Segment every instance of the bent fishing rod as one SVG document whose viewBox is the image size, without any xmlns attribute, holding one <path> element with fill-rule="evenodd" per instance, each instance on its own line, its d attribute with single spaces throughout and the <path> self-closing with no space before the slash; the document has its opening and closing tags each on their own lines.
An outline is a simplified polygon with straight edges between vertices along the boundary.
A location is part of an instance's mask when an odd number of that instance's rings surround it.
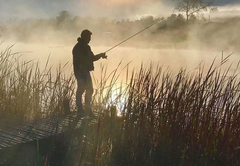
<svg viewBox="0 0 240 166">
<path fill-rule="evenodd" d="M 163 18 L 161 19 L 155 23 L 149 26 L 134 34 L 121 42 L 112 47 L 103 53 L 106 53 L 120 45 L 124 43 L 134 37 L 146 30 L 155 25 L 163 21 L 165 19 Z"/>
</svg>

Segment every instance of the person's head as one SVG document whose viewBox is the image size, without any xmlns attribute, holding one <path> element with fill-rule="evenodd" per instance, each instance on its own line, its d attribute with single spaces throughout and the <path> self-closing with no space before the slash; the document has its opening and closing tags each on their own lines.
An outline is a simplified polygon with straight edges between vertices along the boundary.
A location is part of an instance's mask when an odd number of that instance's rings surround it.
<svg viewBox="0 0 240 166">
<path fill-rule="evenodd" d="M 91 38 L 92 32 L 86 29 L 82 31 L 81 34 L 81 38 L 88 43 L 90 42 Z"/>
</svg>

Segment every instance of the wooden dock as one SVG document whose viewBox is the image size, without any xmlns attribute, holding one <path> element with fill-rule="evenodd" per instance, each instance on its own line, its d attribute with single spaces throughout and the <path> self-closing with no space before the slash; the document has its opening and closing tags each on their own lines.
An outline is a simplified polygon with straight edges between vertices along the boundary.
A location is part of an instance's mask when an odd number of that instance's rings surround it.
<svg viewBox="0 0 240 166">
<path fill-rule="evenodd" d="M 8 151 L 19 151 L 20 148 L 13 148 L 16 147 L 23 147 L 27 145 L 34 145 L 34 151 L 39 151 L 39 142 L 42 141 L 40 144 L 45 146 L 45 151 L 46 148 L 50 149 L 49 146 L 53 146 L 52 140 L 55 139 L 55 143 L 66 144 L 67 141 L 67 146 L 69 146 L 71 140 L 72 134 L 76 130 L 83 132 L 82 128 L 86 127 L 86 122 L 84 126 L 84 124 L 87 120 L 87 126 L 92 126 L 97 123 L 97 119 L 82 118 L 78 117 L 76 113 L 65 116 L 51 116 L 46 118 L 40 119 L 35 120 L 31 122 L 27 122 L 20 124 L 16 126 L 1 126 L 0 129 L 0 166 L 2 161 L 9 156 L 7 156 Z M 59 148 L 51 151 L 51 153 L 56 153 L 53 151 L 63 151 L 58 144 Z M 44 153 L 49 153 L 48 151 Z M 13 149 L 15 150 L 8 150 Z"/>
</svg>

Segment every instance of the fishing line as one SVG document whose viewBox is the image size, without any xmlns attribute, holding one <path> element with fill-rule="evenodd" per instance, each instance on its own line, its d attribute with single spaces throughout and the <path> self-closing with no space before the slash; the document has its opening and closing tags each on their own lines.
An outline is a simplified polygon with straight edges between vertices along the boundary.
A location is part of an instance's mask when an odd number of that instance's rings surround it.
<svg viewBox="0 0 240 166">
<path fill-rule="evenodd" d="M 162 19 L 155 23 L 145 28 L 131 36 L 121 42 L 116 45 L 112 47 L 106 51 L 104 52 L 106 53 L 120 45 L 132 38 L 144 31 L 157 24 L 160 22 L 161 22 L 165 19 L 162 18 Z"/>
</svg>

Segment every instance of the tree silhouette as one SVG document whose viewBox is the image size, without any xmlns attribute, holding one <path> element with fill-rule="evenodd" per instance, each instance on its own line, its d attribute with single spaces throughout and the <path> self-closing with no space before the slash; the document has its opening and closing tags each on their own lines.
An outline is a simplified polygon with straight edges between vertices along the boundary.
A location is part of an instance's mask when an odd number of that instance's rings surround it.
<svg viewBox="0 0 240 166">
<path fill-rule="evenodd" d="M 212 2 L 211 0 L 173 0 L 177 2 L 176 5 L 175 9 L 181 12 L 185 12 L 186 16 L 186 17 L 187 23 L 188 21 L 190 17 L 190 16 L 203 10 L 206 10 L 207 8 Z"/>
<path fill-rule="evenodd" d="M 68 11 L 62 11 L 58 14 L 60 15 L 56 17 L 56 20 L 58 24 L 62 24 L 60 23 L 67 21 L 71 19 L 70 14 Z"/>
</svg>

